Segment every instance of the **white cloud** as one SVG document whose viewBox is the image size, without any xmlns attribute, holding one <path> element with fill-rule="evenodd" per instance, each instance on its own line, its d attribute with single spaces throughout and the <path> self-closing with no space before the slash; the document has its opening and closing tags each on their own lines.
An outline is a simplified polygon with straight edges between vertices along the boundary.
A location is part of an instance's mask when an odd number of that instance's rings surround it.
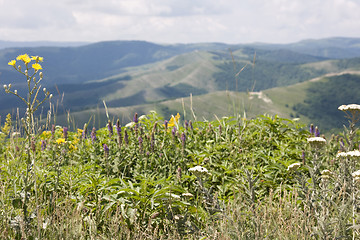
<svg viewBox="0 0 360 240">
<path fill-rule="evenodd" d="M 359 37 L 360 21 L 360 2 L 353 0 L 327 0 L 325 4 L 324 0 L 221 0 L 111 0 L 104 1 L 92 0 L 65 0 L 61 1 L 49 0 L 22 0 L 10 1 L 0 0 L 0 40 L 21 40 L 94 41 L 124 39 L 137 39 L 158 42 L 230 42 L 234 43 L 259 41 L 266 42 L 285 42 L 296 41 L 306 38 L 317 38 L 333 36 L 348 36 Z M 18 39 L 25 36 L 27 39 Z"/>
</svg>

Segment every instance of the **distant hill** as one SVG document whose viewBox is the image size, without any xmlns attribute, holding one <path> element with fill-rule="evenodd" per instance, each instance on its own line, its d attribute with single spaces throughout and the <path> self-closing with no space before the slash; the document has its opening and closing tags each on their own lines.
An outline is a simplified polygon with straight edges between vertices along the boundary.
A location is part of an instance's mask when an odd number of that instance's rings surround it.
<svg viewBox="0 0 360 240">
<path fill-rule="evenodd" d="M 53 103 L 56 107 L 59 121 L 62 119 L 61 114 L 69 112 L 82 119 L 95 109 L 103 109 L 103 99 L 110 109 L 124 109 L 132 111 L 151 108 L 146 106 L 160 106 L 160 112 L 167 116 L 176 108 L 170 105 L 193 94 L 193 101 L 210 98 L 204 102 L 210 105 L 211 99 L 218 99 L 218 103 L 226 100 L 219 100 L 223 94 L 238 96 L 234 92 L 243 92 L 243 96 L 248 97 L 249 92 L 265 92 L 271 89 L 294 86 L 300 83 L 329 74 L 337 74 L 343 72 L 360 71 L 360 39 L 346 38 L 329 38 L 331 39 L 307 40 L 291 44 L 237 44 L 231 45 L 219 43 L 164 45 L 141 41 L 116 41 L 102 42 L 78 46 L 54 47 L 8 48 L 0 50 L 0 84 L 7 84 L 11 82 L 20 93 L 26 93 L 26 84 L 19 74 L 8 66 L 7 62 L 22 53 L 43 56 L 44 79 L 43 86 L 48 88 L 54 95 Z M 278 113 L 285 113 L 292 116 L 300 115 L 306 119 L 313 118 L 301 101 L 295 103 L 281 110 L 270 108 L 269 112 Z M 22 106 L 20 102 L 0 90 L 0 116 L 10 112 L 15 113 L 17 107 Z M 244 109 L 248 114 L 266 112 L 264 108 L 257 107 Z M 224 113 L 225 106 L 206 111 L 211 115 Z M 202 107 L 196 107 L 200 116 Z M 229 112 L 236 112 L 232 105 Z M 113 110 L 114 114 L 121 112 Z M 289 98 L 288 103 L 294 101 Z M 169 100 L 169 104 L 162 104 Z M 256 94 L 252 97 L 256 100 Z"/>
</svg>

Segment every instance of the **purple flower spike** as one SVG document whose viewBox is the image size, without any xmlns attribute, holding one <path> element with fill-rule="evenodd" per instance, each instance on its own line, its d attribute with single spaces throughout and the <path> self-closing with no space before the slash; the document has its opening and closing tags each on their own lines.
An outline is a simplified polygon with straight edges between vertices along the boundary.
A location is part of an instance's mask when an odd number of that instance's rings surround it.
<svg viewBox="0 0 360 240">
<path fill-rule="evenodd" d="M 187 120 L 184 121 L 186 122 L 184 122 L 186 130 L 188 130 L 189 124 Z"/>
<path fill-rule="evenodd" d="M 186 141 L 186 134 L 183 132 L 181 135 L 181 140 L 183 143 L 184 145 Z"/>
<path fill-rule="evenodd" d="M 171 132 L 172 132 L 172 134 L 174 137 L 177 131 L 177 128 L 174 126 Z"/>
<path fill-rule="evenodd" d="M 315 131 L 314 129 L 314 125 L 312 124 L 311 123 L 310 128 L 309 130 L 311 135 L 314 135 Z"/>
<path fill-rule="evenodd" d="M 65 141 L 68 137 L 68 129 L 69 128 L 65 127 L 63 129 L 63 135 L 65 139 Z"/>
<path fill-rule="evenodd" d="M 87 125 L 85 122 L 82 134 L 82 138 L 85 139 L 87 138 Z"/>
<path fill-rule="evenodd" d="M 91 134 L 92 143 L 94 143 L 96 140 L 97 139 L 96 134 L 96 129 L 97 128 L 93 127 Z"/>
<path fill-rule="evenodd" d="M 54 124 L 53 123 L 51 130 L 51 135 L 53 139 L 55 134 L 55 129 L 56 129 Z"/>
<path fill-rule="evenodd" d="M 41 149 L 43 152 L 46 148 L 46 142 L 47 141 L 43 140 L 41 142 Z"/>
<path fill-rule="evenodd" d="M 107 144 L 103 144 L 103 148 L 104 150 L 105 156 L 108 156 L 109 152 L 109 146 L 108 148 Z"/>
<path fill-rule="evenodd" d="M 113 132 L 113 126 L 110 120 L 109 119 L 108 124 L 109 136 L 111 139 Z"/>
<path fill-rule="evenodd" d="M 315 137 L 320 137 L 320 132 L 317 126 L 315 128 Z"/>
<path fill-rule="evenodd" d="M 142 140 L 141 136 L 139 136 L 138 139 L 140 146 L 143 142 L 143 138 Z"/>
<path fill-rule="evenodd" d="M 165 130 L 167 130 L 168 126 L 168 120 L 165 120 L 164 122 Z"/>
<path fill-rule="evenodd" d="M 191 119 L 189 122 L 189 127 L 190 125 L 191 130 L 193 130 L 193 127 Z"/>
<path fill-rule="evenodd" d="M 127 145 L 129 142 L 127 130 L 125 128 L 124 135 L 124 140 Z"/>
<path fill-rule="evenodd" d="M 134 121 L 136 125 L 138 122 L 138 115 L 136 112 L 133 118 L 133 123 Z"/>
<path fill-rule="evenodd" d="M 116 128 L 118 136 L 121 136 L 121 129 L 120 120 L 118 119 L 116 123 Z"/>
</svg>

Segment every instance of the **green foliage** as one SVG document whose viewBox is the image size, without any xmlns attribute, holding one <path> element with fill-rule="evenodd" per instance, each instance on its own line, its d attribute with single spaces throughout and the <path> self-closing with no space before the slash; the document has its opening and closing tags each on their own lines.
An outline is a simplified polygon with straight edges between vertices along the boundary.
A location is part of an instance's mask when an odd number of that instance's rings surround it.
<svg viewBox="0 0 360 240">
<path fill-rule="evenodd" d="M 360 97 L 358 93 L 360 90 L 360 76 L 358 75 L 346 74 L 327 78 L 322 81 L 312 82 L 307 90 L 307 96 L 303 103 L 297 104 L 293 107 L 295 111 L 312 119 L 317 119 L 317 124 L 323 129 L 328 130 L 334 128 L 340 129 L 346 122 L 344 119 L 344 114 L 337 109 L 340 105 L 360 102 Z"/>
<path fill-rule="evenodd" d="M 253 203 L 266 197 L 271 191 L 277 192 L 280 186 L 290 189 L 295 180 L 288 177 L 287 166 L 300 160 L 306 132 L 295 122 L 277 117 L 262 116 L 253 120 L 230 118 L 224 118 L 215 122 L 181 122 L 177 119 L 168 123 L 168 129 L 162 124 L 163 120 L 153 111 L 148 115 L 139 117 L 139 122 L 124 126 L 118 131 L 117 127 L 103 128 L 91 133 L 85 128 L 76 132 L 69 132 L 64 137 L 64 129 L 60 127 L 54 128 L 53 132 L 47 131 L 42 132 L 35 144 L 36 148 L 35 156 L 38 193 L 29 191 L 29 215 L 40 214 L 44 222 L 48 222 L 48 227 L 42 228 L 36 220 L 32 221 L 34 232 L 40 227 L 41 234 L 48 234 L 58 212 L 64 206 L 80 209 L 82 218 L 88 222 L 81 227 L 85 231 L 90 231 L 94 225 L 98 234 L 106 234 L 109 228 L 106 218 L 118 214 L 121 220 L 120 226 L 131 231 L 139 227 L 145 231 L 150 225 L 162 231 L 166 231 L 167 224 L 172 221 L 180 235 L 194 233 L 205 227 L 210 219 L 218 218 L 224 210 L 224 205 L 240 193 L 245 192 L 249 202 Z M 9 162 L 2 158 L 1 165 L 7 167 L 6 184 L 21 182 L 21 173 L 26 165 L 22 164 L 23 140 L 18 137 L 15 143 L 11 138 L 7 143 L 8 147 L 8 154 L 15 157 Z M 6 209 L 14 209 L 4 216 L 7 221 L 14 221 L 20 212 L 15 211 L 22 203 L 22 189 L 14 186 L 6 191 L 6 196 L 11 196 L 12 201 L 6 204 Z M 187 170 L 197 164 L 207 168 L 210 174 L 199 178 Z M 253 180 L 252 187 L 248 185 L 247 178 L 251 175 Z M 13 144 L 20 150 L 15 150 Z"/>
</svg>

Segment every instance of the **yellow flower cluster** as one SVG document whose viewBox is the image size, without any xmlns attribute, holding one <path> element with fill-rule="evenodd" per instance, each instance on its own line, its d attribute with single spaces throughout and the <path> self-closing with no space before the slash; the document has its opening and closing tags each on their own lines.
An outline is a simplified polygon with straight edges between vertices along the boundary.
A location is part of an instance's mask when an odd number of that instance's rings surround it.
<svg viewBox="0 0 360 240">
<path fill-rule="evenodd" d="M 168 127 L 173 127 L 177 125 L 180 118 L 180 114 L 178 112 L 176 116 L 172 116 L 168 124 Z"/>
<path fill-rule="evenodd" d="M 57 145 L 58 144 L 61 144 L 66 142 L 64 138 L 60 138 L 56 140 Z"/>
<path fill-rule="evenodd" d="M 42 69 L 42 67 L 39 63 L 39 62 L 43 62 L 43 57 L 35 56 L 31 56 L 31 59 L 28 54 L 23 54 L 21 55 L 20 55 L 14 60 L 9 61 L 8 64 L 9 65 L 14 67 L 15 69 L 16 67 L 16 60 L 23 62 L 26 66 L 33 60 L 36 62 L 33 65 L 32 63 L 32 67 L 35 71 L 35 72 Z"/>
</svg>

